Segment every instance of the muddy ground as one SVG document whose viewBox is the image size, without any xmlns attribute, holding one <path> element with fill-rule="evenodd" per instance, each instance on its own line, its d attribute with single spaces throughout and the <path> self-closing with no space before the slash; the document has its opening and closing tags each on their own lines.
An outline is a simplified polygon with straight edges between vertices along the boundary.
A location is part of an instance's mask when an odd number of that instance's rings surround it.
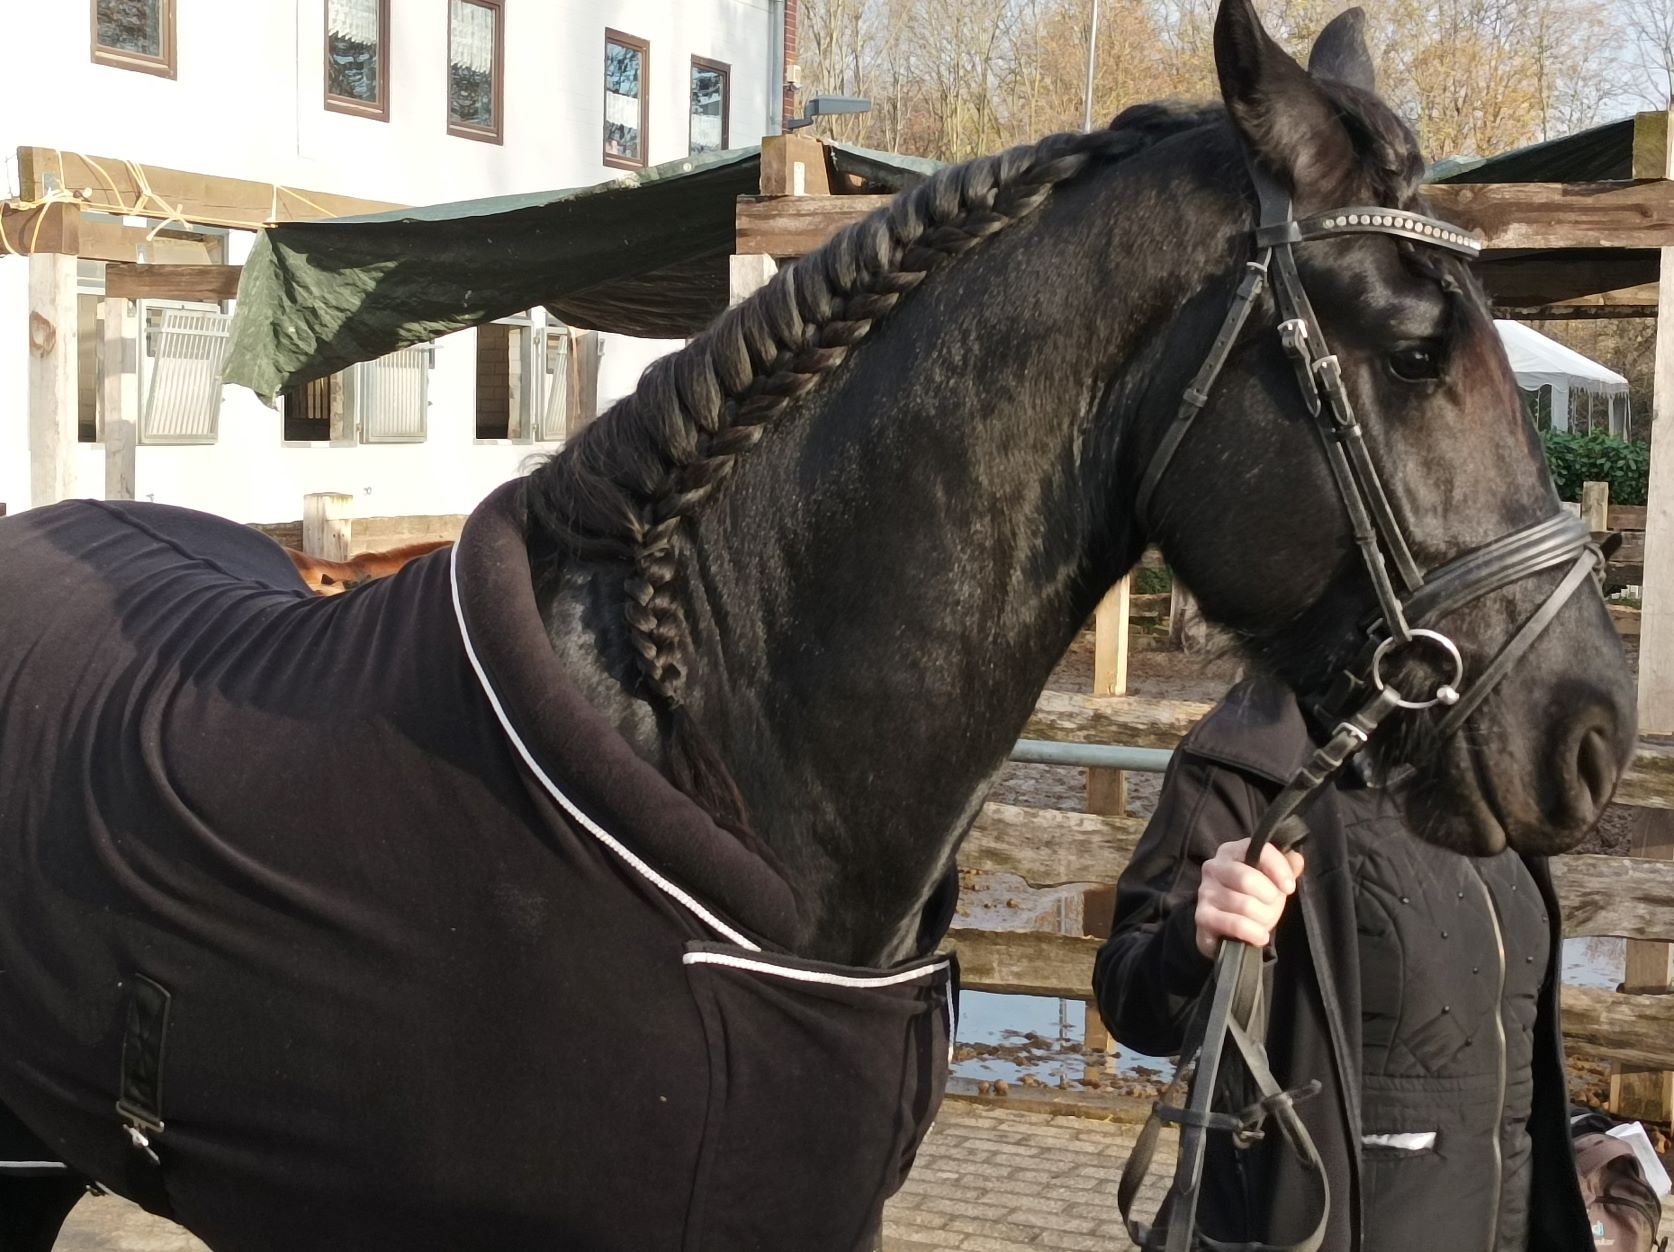
<svg viewBox="0 0 1674 1252">
<path fill-rule="evenodd" d="M 1027 1086 L 1090 1087 L 1149 1098 L 1166 1076 L 1152 1059 L 1118 1055 L 1110 1066 L 1082 1055 L 1080 1005 L 1059 1016 L 1073 1019 L 1073 1029 L 1050 1030 L 1035 1022 L 1021 1022 L 1014 1028 L 990 1030 L 983 1039 L 963 1038 L 956 1054 L 958 1072 L 985 1081 Z M 1082 933 L 1082 887 L 1036 891 L 1013 876 L 966 873 L 958 924 L 993 929 L 1031 929 Z M 1130 653 L 1129 692 L 1144 697 L 1213 702 L 1241 675 L 1241 663 L 1225 651 L 1190 656 L 1176 650 L 1144 650 Z M 1086 772 L 1080 769 L 1012 764 L 1003 772 L 990 795 L 993 800 L 1016 805 L 1074 810 L 1084 809 Z M 1080 694 L 1092 691 L 1093 641 L 1090 630 L 1079 637 L 1049 680 L 1048 689 Z M 1627 854 L 1634 821 L 1634 809 L 1612 804 L 1594 833 L 1576 851 L 1580 853 Z M 1571 1094 L 1576 1103 L 1600 1107 L 1608 1094 L 1609 1065 L 1586 1058 L 1570 1058 Z M 1131 773 L 1127 775 L 1130 813 L 1148 817 L 1154 808 L 1162 775 Z M 1637 662 L 1635 643 L 1628 641 L 1629 662 Z"/>
</svg>

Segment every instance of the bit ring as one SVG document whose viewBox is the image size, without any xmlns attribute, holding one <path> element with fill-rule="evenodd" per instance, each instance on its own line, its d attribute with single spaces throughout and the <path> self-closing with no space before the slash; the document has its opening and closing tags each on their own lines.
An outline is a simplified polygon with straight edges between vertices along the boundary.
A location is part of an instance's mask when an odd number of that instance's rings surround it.
<svg viewBox="0 0 1674 1252">
<path fill-rule="evenodd" d="M 1423 710 L 1439 705 L 1454 705 L 1461 699 L 1460 688 L 1463 683 L 1464 663 L 1458 648 L 1450 638 L 1436 631 L 1423 628 L 1411 629 L 1409 639 L 1403 642 L 1391 637 L 1379 644 L 1373 655 L 1370 676 L 1373 687 L 1380 692 L 1387 687 L 1381 673 L 1381 666 L 1386 656 L 1399 647 L 1408 646 L 1422 639 L 1429 641 L 1450 659 L 1454 671 L 1451 680 L 1438 685 L 1433 696 L 1425 701 L 1414 701 L 1398 698 L 1394 701 L 1398 707 L 1413 710 Z"/>
</svg>

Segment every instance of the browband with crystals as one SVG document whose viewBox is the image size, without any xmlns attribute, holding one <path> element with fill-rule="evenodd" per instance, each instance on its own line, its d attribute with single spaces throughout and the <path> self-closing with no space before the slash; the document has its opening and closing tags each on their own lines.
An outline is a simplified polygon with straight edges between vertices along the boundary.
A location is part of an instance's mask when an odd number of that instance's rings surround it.
<svg viewBox="0 0 1674 1252">
<path fill-rule="evenodd" d="M 1262 248 L 1358 233 L 1385 233 L 1441 247 L 1472 259 L 1480 257 L 1483 242 L 1475 236 L 1441 220 L 1408 211 L 1372 206 L 1342 208 L 1311 217 L 1258 228 L 1254 231 L 1255 243 Z"/>
</svg>

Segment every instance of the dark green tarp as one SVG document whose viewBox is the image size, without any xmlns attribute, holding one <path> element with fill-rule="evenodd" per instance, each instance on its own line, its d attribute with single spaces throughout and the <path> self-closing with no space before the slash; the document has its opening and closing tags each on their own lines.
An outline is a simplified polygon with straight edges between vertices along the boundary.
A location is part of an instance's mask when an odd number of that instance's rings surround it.
<svg viewBox="0 0 1674 1252">
<path fill-rule="evenodd" d="M 543 305 L 572 326 L 646 337 L 686 337 L 699 332 L 726 304 L 737 198 L 759 189 L 760 149 L 748 148 L 683 159 L 586 188 L 475 200 L 368 216 L 276 225 L 262 232 L 243 270 L 224 381 L 249 387 L 268 402 L 285 388 L 441 335 Z M 938 166 L 916 158 L 829 144 L 835 173 L 859 176 L 871 191 L 897 190 L 921 181 Z"/>
<path fill-rule="evenodd" d="M 1513 183 L 1578 182 L 1621 180 L 1632 178 L 1632 155 L 1635 118 L 1629 117 L 1487 158 L 1455 158 L 1437 163 L 1429 172 L 1429 181 L 1451 183 Z"/>
</svg>

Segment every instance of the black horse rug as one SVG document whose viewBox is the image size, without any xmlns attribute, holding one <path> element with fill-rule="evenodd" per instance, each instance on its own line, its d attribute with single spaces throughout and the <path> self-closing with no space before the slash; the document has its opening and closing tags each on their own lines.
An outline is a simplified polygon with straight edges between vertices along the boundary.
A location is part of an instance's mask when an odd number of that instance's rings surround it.
<svg viewBox="0 0 1674 1252">
<path fill-rule="evenodd" d="M 33 1136 L 13 1157 L 52 1159 L 181 1221 L 216 1249 L 522 1249 L 817 1250 L 861 1248 L 906 1169 L 944 1088 L 954 976 L 948 958 L 925 957 L 888 972 L 827 966 L 784 955 L 798 928 L 797 903 L 774 867 L 718 826 L 628 748 L 557 666 L 535 609 L 517 487 L 504 487 L 473 514 L 458 545 L 344 597 L 312 598 L 277 545 L 242 526 L 167 506 L 72 501 L 0 521 L 0 1100 Z M 952 914 L 946 898 L 926 929 L 928 952 Z"/>
</svg>

